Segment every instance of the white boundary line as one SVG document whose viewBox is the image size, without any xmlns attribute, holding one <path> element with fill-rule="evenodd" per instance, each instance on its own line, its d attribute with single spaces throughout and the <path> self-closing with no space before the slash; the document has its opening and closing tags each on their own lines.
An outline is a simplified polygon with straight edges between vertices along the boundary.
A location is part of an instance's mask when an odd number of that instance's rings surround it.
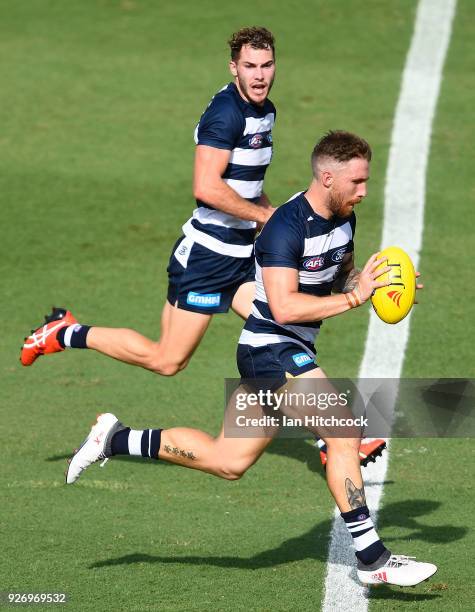
<svg viewBox="0 0 475 612">
<path fill-rule="evenodd" d="M 456 0 L 420 0 L 413 34 L 403 74 L 400 93 L 395 115 L 386 177 L 384 218 L 381 248 L 396 244 L 408 252 L 417 270 L 422 241 L 424 213 L 426 173 L 430 147 L 432 124 L 440 88 L 443 66 L 451 35 L 451 28 L 456 9 Z M 349 610 L 356 612 L 366 612 L 369 603 L 367 590 L 356 581 L 355 560 L 350 537 L 336 507 L 331 537 L 322 612 Z M 409 335 L 410 316 L 396 326 L 385 325 L 371 312 L 364 354 L 358 378 L 400 378 L 405 351 Z M 365 469 L 365 488 L 367 501 L 375 524 L 388 464 L 388 452 L 384 452 L 382 458 Z"/>
</svg>

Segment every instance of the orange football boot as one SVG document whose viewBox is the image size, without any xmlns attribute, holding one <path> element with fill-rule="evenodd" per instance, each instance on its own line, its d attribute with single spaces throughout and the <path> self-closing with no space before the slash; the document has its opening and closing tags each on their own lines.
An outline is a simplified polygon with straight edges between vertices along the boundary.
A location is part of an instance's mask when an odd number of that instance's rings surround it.
<svg viewBox="0 0 475 612">
<path fill-rule="evenodd" d="M 65 350 L 59 343 L 56 337 L 59 330 L 64 327 L 78 323 L 70 311 L 60 308 L 53 307 L 52 311 L 50 315 L 45 316 L 45 324 L 32 331 L 30 336 L 25 338 L 25 342 L 21 350 L 20 360 L 23 366 L 31 366 L 40 355 L 53 353 Z"/>
<path fill-rule="evenodd" d="M 360 462 L 361 466 L 366 467 L 369 462 L 375 462 L 377 457 L 382 455 L 382 451 L 386 449 L 386 442 L 382 439 L 363 439 L 359 451 Z"/>
<path fill-rule="evenodd" d="M 369 462 L 375 462 L 377 457 L 382 455 L 382 451 L 386 448 L 386 442 L 381 439 L 364 439 L 361 444 L 359 449 L 360 465 L 365 468 Z M 326 467 L 327 457 L 326 446 L 323 446 L 320 450 L 320 458 L 323 466 Z"/>
</svg>

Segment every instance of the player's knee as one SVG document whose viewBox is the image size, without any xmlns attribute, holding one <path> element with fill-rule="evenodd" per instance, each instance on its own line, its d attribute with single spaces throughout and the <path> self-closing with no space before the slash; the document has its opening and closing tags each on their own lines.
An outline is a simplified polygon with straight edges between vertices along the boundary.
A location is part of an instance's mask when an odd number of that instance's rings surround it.
<svg viewBox="0 0 475 612">
<path fill-rule="evenodd" d="M 361 441 L 361 438 L 355 437 L 353 438 L 329 438 L 325 441 L 328 449 L 339 454 L 353 454 L 358 453 Z"/>
<path fill-rule="evenodd" d="M 167 361 L 169 362 L 163 362 L 158 364 L 153 368 L 156 373 L 165 376 L 173 376 L 186 367 L 186 363 L 182 365 L 176 362 Z"/>
<path fill-rule="evenodd" d="M 219 474 L 221 478 L 225 479 L 229 481 L 234 481 L 238 480 L 243 476 L 244 472 L 240 472 L 236 470 L 224 468 L 225 469 L 221 469 Z"/>
<path fill-rule="evenodd" d="M 158 354 L 151 357 L 149 364 L 149 369 L 158 374 L 165 376 L 174 376 L 188 365 L 189 359 L 179 359 Z"/>
<path fill-rule="evenodd" d="M 231 462 L 227 462 L 222 464 L 219 469 L 219 476 L 224 479 L 232 481 L 239 480 L 244 475 L 247 470 L 249 466 L 246 462 L 238 461 L 233 461 Z"/>
</svg>

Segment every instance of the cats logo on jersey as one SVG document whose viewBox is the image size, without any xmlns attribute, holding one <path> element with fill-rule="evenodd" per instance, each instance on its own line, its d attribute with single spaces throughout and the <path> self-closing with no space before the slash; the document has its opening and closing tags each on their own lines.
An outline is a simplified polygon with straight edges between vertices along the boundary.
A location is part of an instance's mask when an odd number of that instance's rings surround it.
<svg viewBox="0 0 475 612">
<path fill-rule="evenodd" d="M 378 278 L 381 281 L 390 280 L 390 285 L 377 289 L 371 299 L 375 311 L 379 318 L 385 322 L 390 324 L 394 324 L 399 322 L 406 317 L 412 308 L 415 299 L 416 285 L 416 277 L 414 267 L 410 258 L 404 250 L 398 247 L 393 246 L 385 249 L 379 253 L 378 257 L 388 257 L 387 261 L 380 265 L 380 268 L 388 266 L 392 269 Z"/>
</svg>

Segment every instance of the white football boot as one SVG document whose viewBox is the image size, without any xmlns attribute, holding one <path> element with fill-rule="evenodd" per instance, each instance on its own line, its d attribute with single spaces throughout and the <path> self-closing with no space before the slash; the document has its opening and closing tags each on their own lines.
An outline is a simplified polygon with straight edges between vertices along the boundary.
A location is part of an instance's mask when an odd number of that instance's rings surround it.
<svg viewBox="0 0 475 612">
<path fill-rule="evenodd" d="M 414 560 L 415 558 L 402 555 L 391 555 L 380 567 L 374 568 L 375 563 L 368 567 L 358 561 L 357 574 L 358 578 L 363 584 L 368 585 L 390 584 L 404 587 L 417 585 L 421 582 L 429 579 L 437 570 L 437 566 L 433 564 L 424 562 L 418 562 Z"/>
<path fill-rule="evenodd" d="M 81 473 L 91 465 L 99 460 L 103 460 L 103 465 L 111 455 L 111 444 L 112 436 L 125 428 L 112 413 L 105 413 L 98 415 L 96 424 L 93 425 L 89 434 L 80 447 L 69 461 L 69 465 L 66 474 L 66 484 L 73 484 L 80 477 Z"/>
</svg>

